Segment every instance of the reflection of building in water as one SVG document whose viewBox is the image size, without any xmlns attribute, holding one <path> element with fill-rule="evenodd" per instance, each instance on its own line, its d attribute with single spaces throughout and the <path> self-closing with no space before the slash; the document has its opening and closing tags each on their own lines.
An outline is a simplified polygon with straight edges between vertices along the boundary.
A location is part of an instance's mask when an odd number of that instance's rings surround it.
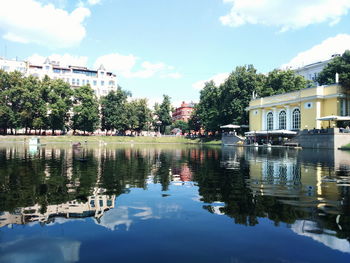
<svg viewBox="0 0 350 263">
<path fill-rule="evenodd" d="M 222 156 L 220 164 L 220 166 L 225 168 L 228 169 L 238 169 L 240 166 L 240 158 L 241 160 L 243 153 L 244 155 L 244 149 L 241 147 L 239 147 L 234 150 L 232 150 L 232 147 L 226 146 L 225 145 L 222 149 Z"/>
<path fill-rule="evenodd" d="M 262 174 L 262 181 L 271 184 L 295 185 L 299 185 L 301 180 L 300 175 L 300 165 L 297 164 L 296 160 L 291 159 L 287 159 L 280 161 L 267 159 L 262 162 L 261 172 Z"/>
<path fill-rule="evenodd" d="M 334 176 L 334 167 L 329 167 L 330 164 L 322 162 L 323 155 L 318 155 L 314 151 L 304 150 L 300 152 L 282 150 L 256 154 L 250 150 L 247 151 L 246 157 L 249 161 L 251 186 L 252 190 L 260 192 L 261 194 L 294 197 L 311 197 L 315 198 L 319 201 L 324 200 L 328 200 L 337 201 L 339 197 L 339 193 L 337 184 L 331 184 L 326 182 L 324 178 L 330 175 Z M 337 166 L 337 163 L 332 164 Z M 326 165 L 328 168 L 322 166 Z"/>
<path fill-rule="evenodd" d="M 345 239 L 340 239 L 336 237 L 336 232 L 329 230 L 323 229 L 318 227 L 316 223 L 311 221 L 305 220 L 297 220 L 291 227 L 292 231 L 300 235 L 309 237 L 316 241 L 320 242 L 326 246 L 339 251 L 346 253 L 350 253 L 350 243 Z"/>
<path fill-rule="evenodd" d="M 114 208 L 115 196 L 99 195 L 100 189 L 96 188 L 93 195 L 88 197 L 88 201 L 84 203 L 76 200 L 70 201 L 66 203 L 55 205 L 48 205 L 44 213 L 41 205 L 37 204 L 33 206 L 22 208 L 17 208 L 15 212 L 11 213 L 7 212 L 3 212 L 0 215 L 0 227 L 12 224 L 26 224 L 32 222 L 36 222 L 49 223 L 53 221 L 55 217 L 72 218 L 76 218 L 93 217 L 99 220 L 103 216 L 104 212 L 110 209 Z"/>
<path fill-rule="evenodd" d="M 337 175 L 350 175 L 350 153 L 340 151 L 316 150 L 310 150 L 306 149 L 301 151 L 281 149 L 243 148 L 233 148 L 227 147 L 222 149 L 222 155 L 221 166 L 228 169 L 242 169 L 241 165 L 248 163 L 249 171 L 249 179 L 247 179 L 247 183 L 253 195 L 261 195 L 276 196 L 282 203 L 311 208 L 317 208 L 329 212 L 340 213 L 341 205 L 339 200 L 347 199 L 346 194 L 349 190 L 350 176 L 344 176 L 340 177 Z M 342 173 L 339 171 L 346 171 Z"/>
<path fill-rule="evenodd" d="M 192 181 L 192 173 L 190 169 L 187 164 L 182 164 L 181 167 L 176 167 L 172 168 L 172 180 L 174 181 L 178 181 L 185 182 Z"/>
</svg>

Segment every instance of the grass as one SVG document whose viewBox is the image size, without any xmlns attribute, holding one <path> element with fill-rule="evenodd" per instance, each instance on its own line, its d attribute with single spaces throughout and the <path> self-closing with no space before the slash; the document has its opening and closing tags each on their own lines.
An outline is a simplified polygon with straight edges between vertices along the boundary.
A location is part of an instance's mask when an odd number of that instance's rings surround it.
<svg viewBox="0 0 350 263">
<path fill-rule="evenodd" d="M 175 144 L 196 144 L 217 145 L 221 145 L 221 140 L 214 138 L 196 138 L 192 139 L 181 137 L 154 137 L 140 136 L 136 137 L 124 136 L 39 136 L 41 143 L 65 143 L 84 142 L 86 141 L 92 143 L 129 143 L 152 144 L 156 143 Z M 14 136 L 8 135 L 6 136 L 0 136 L 0 143 L 22 143 L 28 141 L 32 136 L 26 136 L 22 135 Z"/>
</svg>

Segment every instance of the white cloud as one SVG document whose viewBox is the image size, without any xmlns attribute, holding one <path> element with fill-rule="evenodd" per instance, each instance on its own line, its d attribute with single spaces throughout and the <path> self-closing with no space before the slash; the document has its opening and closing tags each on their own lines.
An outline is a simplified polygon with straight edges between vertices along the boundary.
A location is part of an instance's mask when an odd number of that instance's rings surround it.
<svg viewBox="0 0 350 263">
<path fill-rule="evenodd" d="M 235 27 L 241 26 L 245 24 L 259 24 L 279 27 L 282 32 L 290 29 L 296 29 L 317 23 L 327 22 L 331 25 L 337 24 L 342 16 L 347 14 L 350 4 L 350 0 L 319 0 L 315 1 L 307 0 L 259 0 L 223 0 L 223 2 L 233 4 L 229 14 L 220 17 L 220 21 L 224 25 Z"/>
<path fill-rule="evenodd" d="M 340 34 L 334 37 L 331 37 L 305 51 L 301 52 L 289 62 L 281 66 L 282 69 L 289 68 L 293 68 L 293 69 L 307 65 L 313 63 L 330 59 L 334 54 L 343 54 L 345 50 L 350 49 L 350 35 L 346 34 Z"/>
<path fill-rule="evenodd" d="M 163 75 L 162 77 L 165 78 L 179 79 L 182 78 L 182 74 L 177 72 L 173 72 L 175 73 L 171 73 Z"/>
<path fill-rule="evenodd" d="M 156 76 L 167 78 L 179 78 L 181 77 L 180 73 L 174 72 L 170 72 L 175 68 L 164 63 L 160 62 L 156 63 L 152 63 L 148 61 L 144 61 L 140 63 L 137 62 L 141 59 L 131 54 L 127 55 L 123 55 L 118 53 L 111 53 L 113 54 L 108 54 L 98 57 L 94 65 L 97 69 L 102 63 L 106 69 L 126 78 L 150 78 Z"/>
<path fill-rule="evenodd" d="M 42 4 L 34 0 L 1 0 L 0 17 L 0 33 L 6 40 L 23 43 L 34 43 L 50 47 L 59 48 L 64 48 L 78 45 L 85 36 L 86 32 L 83 22 L 90 14 L 90 10 L 84 7 L 78 7 L 70 13 L 62 9 L 56 7 L 52 4 Z"/>
<path fill-rule="evenodd" d="M 100 3 L 102 1 L 100 0 L 88 0 L 88 3 L 91 5 L 95 5 Z"/>
<path fill-rule="evenodd" d="M 112 71 L 117 73 L 123 76 L 128 75 L 134 67 L 138 58 L 135 56 L 131 54 L 127 55 L 123 55 L 116 53 L 111 53 L 113 54 L 108 54 L 98 57 L 94 64 L 94 68 L 98 68 L 102 63 L 108 71 Z"/>
<path fill-rule="evenodd" d="M 61 66 L 67 66 L 71 65 L 78 66 L 87 66 L 88 57 L 84 56 L 74 56 L 67 53 L 63 55 L 55 54 L 50 55 L 49 58 L 51 61 L 55 61 L 60 63 Z M 37 54 L 34 54 L 26 59 L 26 60 L 35 65 L 39 65 L 43 63 L 47 57 L 41 56 Z"/>
<path fill-rule="evenodd" d="M 203 88 L 204 88 L 206 82 L 213 81 L 214 81 L 215 85 L 220 85 L 225 82 L 229 75 L 229 73 L 219 73 L 206 80 L 202 80 L 198 81 L 193 84 L 192 85 L 193 88 L 199 90 Z"/>
</svg>

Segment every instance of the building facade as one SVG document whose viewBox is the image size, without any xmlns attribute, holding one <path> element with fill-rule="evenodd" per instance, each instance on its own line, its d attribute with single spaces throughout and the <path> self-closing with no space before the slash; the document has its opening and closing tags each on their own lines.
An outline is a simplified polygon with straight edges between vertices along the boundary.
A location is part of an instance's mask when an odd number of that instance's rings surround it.
<svg viewBox="0 0 350 263">
<path fill-rule="evenodd" d="M 335 57 L 340 56 L 340 54 L 335 54 L 331 56 L 331 58 L 326 60 L 317 62 L 299 67 L 294 69 L 295 73 L 302 76 L 307 80 L 312 81 L 316 86 L 318 85 L 317 78 L 319 74 L 330 61 Z"/>
<path fill-rule="evenodd" d="M 249 127 L 250 131 L 281 130 L 292 130 L 296 131 L 304 129 L 318 129 L 328 127 L 329 121 L 319 121 L 318 118 L 331 115 L 350 116 L 350 92 L 346 90 L 339 85 L 334 85 L 322 86 L 307 88 L 301 90 L 278 95 L 260 98 L 252 100 L 247 109 L 249 112 Z"/>
<path fill-rule="evenodd" d="M 5 71 L 7 72 L 11 72 L 18 71 L 24 74 L 27 72 L 28 64 L 28 62 L 23 61 L 11 60 L 5 59 L 0 57 L 0 69 Z"/>
<path fill-rule="evenodd" d="M 193 102 L 187 103 L 183 101 L 180 107 L 176 108 L 174 112 L 173 110 L 172 117 L 173 121 L 177 121 L 180 120 L 186 122 L 189 120 L 194 109 L 195 104 Z"/>
<path fill-rule="evenodd" d="M 87 67 L 69 66 L 65 67 L 61 66 L 59 62 L 51 61 L 47 58 L 43 64 L 32 64 L 28 62 L 0 59 L 0 68 L 8 72 L 18 71 L 27 76 L 32 75 L 42 79 L 46 76 L 50 77 L 52 79 L 61 79 L 68 83 L 73 88 L 75 88 L 89 84 L 94 91 L 96 96 L 99 98 L 106 95 L 111 91 L 118 89 L 116 74 L 106 71 L 102 64 L 97 70 L 85 68 Z"/>
</svg>

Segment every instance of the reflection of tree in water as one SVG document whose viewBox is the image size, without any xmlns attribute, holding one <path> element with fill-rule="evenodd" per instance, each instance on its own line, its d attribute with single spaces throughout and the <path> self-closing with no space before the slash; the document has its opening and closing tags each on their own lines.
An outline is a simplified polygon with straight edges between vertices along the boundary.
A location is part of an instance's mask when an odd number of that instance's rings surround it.
<svg viewBox="0 0 350 263">
<path fill-rule="evenodd" d="M 247 225 L 254 225 L 258 223 L 258 217 L 267 217 L 272 220 L 277 224 L 281 222 L 289 223 L 293 223 L 296 219 L 305 217 L 306 213 L 289 205 L 279 202 L 277 197 L 271 196 L 263 196 L 252 192 L 247 181 L 250 177 L 250 170 L 249 163 L 242 156 L 236 159 L 239 168 L 234 170 L 229 170 L 221 167 L 217 159 L 211 158 L 207 158 L 209 154 L 204 154 L 206 157 L 204 161 L 197 159 L 191 159 L 190 164 L 193 171 L 194 169 L 194 180 L 198 182 L 199 189 L 199 193 L 202 197 L 201 201 L 206 203 L 223 202 L 224 206 L 219 208 L 220 212 L 234 218 L 236 223 Z M 286 178 L 286 168 L 280 168 L 279 173 Z M 205 207 L 208 211 L 213 212 L 213 205 L 206 205 Z M 274 170 L 268 170 L 272 167 L 268 165 L 267 169 L 272 175 Z"/>
<path fill-rule="evenodd" d="M 268 154 L 252 152 L 235 154 L 226 153 L 231 163 L 222 160 L 222 152 L 216 148 L 193 148 L 178 150 L 170 150 L 129 148 L 109 149 L 85 150 L 83 160 L 74 157 L 74 153 L 63 149 L 48 150 L 42 149 L 35 158 L 27 153 L 19 154 L 16 149 L 0 150 L 0 211 L 14 211 L 18 207 L 29 207 L 37 204 L 41 204 L 41 213 L 45 212 L 46 206 L 66 203 L 72 200 L 78 200 L 85 202 L 95 188 L 104 189 L 104 194 L 117 196 L 123 193 L 127 193 L 131 187 L 147 188 L 147 180 L 153 178 L 154 183 L 161 183 L 163 192 L 167 190 L 172 179 L 171 171 L 180 171 L 182 166 L 187 163 L 193 179 L 198 184 L 201 201 L 206 203 L 203 207 L 213 213 L 221 213 L 233 218 L 236 223 L 252 226 L 258 224 L 258 219 L 265 217 L 271 219 L 277 224 L 281 222 L 292 224 L 298 219 L 307 219 L 317 223 L 320 229 L 328 229 L 336 231 L 337 236 L 343 238 L 350 238 L 350 223 L 349 186 L 339 185 L 339 214 L 329 214 L 312 204 L 308 207 L 301 208 L 297 206 L 299 196 L 292 200 L 295 205 L 281 201 L 281 196 L 270 188 L 270 193 L 262 195 L 259 188 L 254 186 L 254 173 L 259 172 L 265 184 L 281 186 L 288 190 L 300 191 L 301 177 L 300 161 L 297 156 L 286 156 L 291 159 L 295 158 L 296 162 L 278 162 L 278 158 L 286 158 L 285 153 L 276 153 Z M 265 160 L 260 171 L 253 170 L 248 159 L 259 154 Z M 220 207 L 215 202 L 223 203 Z"/>
<path fill-rule="evenodd" d="M 97 177 L 97 163 L 92 152 L 87 153 L 88 162 L 81 162 L 67 157 L 67 150 L 45 150 L 43 147 L 37 156 L 32 156 L 26 153 L 26 151 L 20 153 L 15 149 L 2 150 L 0 157 L 1 166 L 0 167 L 0 211 L 13 211 L 18 207 L 28 207 L 37 204 L 41 205 L 41 210 L 44 214 L 47 205 L 60 204 L 74 199 L 86 201 L 96 183 Z M 5 152 L 10 150 L 10 154 Z"/>
<path fill-rule="evenodd" d="M 171 170 L 172 166 L 172 158 L 171 154 L 168 154 L 164 152 L 161 152 L 157 154 L 157 161 L 156 159 L 157 167 L 156 172 L 154 176 L 154 183 L 160 183 L 162 186 L 162 191 L 167 191 L 169 187 L 170 183 L 170 176 L 169 171 Z"/>
<path fill-rule="evenodd" d="M 142 154 L 141 150 L 137 149 L 133 150 L 127 149 L 117 149 L 113 150 L 106 150 L 106 152 L 101 155 L 101 181 L 100 186 L 106 189 L 106 193 L 119 195 L 127 191 L 125 190 L 126 186 L 131 187 L 146 188 L 146 180 L 149 173 L 151 165 L 149 159 L 149 155 Z"/>
<path fill-rule="evenodd" d="M 19 206 L 28 206 L 38 202 L 42 202 L 46 199 L 48 188 L 44 185 L 45 177 L 45 160 L 32 158 L 25 152 L 23 158 L 19 159 L 15 150 L 9 154 L 6 153 L 6 149 L 2 149 L 0 155 L 0 206 L 0 210 L 14 211 Z M 7 156 L 10 156 L 9 160 Z"/>
</svg>

